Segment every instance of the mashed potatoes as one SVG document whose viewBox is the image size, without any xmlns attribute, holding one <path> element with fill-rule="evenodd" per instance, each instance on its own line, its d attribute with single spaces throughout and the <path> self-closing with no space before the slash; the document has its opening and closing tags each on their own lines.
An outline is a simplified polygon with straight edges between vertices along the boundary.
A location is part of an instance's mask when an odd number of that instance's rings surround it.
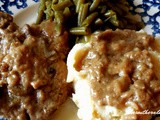
<svg viewBox="0 0 160 120">
<path fill-rule="evenodd" d="M 78 117 L 83 120 L 109 120 L 113 119 L 134 120 L 138 119 L 143 120 L 150 119 L 152 114 L 140 114 L 146 110 L 155 112 L 159 110 L 160 102 L 160 84 L 159 75 L 158 71 L 155 66 L 159 62 L 159 58 L 154 56 L 159 56 L 157 49 L 153 49 L 154 44 L 154 38 L 144 33 L 138 33 L 134 31 L 128 30 L 120 31 L 122 30 L 110 31 L 112 30 L 107 30 L 101 33 L 91 35 L 91 41 L 87 43 L 82 43 L 76 44 L 70 52 L 68 56 L 67 62 L 68 70 L 68 75 L 67 82 L 73 82 L 75 92 L 73 95 L 73 100 L 79 108 L 78 113 Z"/>
</svg>

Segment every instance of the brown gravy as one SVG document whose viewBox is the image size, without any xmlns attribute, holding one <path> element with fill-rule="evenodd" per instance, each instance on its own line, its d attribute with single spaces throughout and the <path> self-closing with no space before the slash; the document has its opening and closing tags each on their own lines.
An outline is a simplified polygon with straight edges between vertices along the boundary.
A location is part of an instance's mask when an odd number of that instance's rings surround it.
<svg viewBox="0 0 160 120">
<path fill-rule="evenodd" d="M 67 45 L 68 36 L 67 32 L 62 33 L 61 35 L 57 35 L 57 33 L 54 29 L 54 22 L 48 21 L 43 22 L 41 25 L 26 25 L 21 29 L 13 23 L 13 19 L 10 15 L 0 12 L 0 114 L 7 118 L 11 120 L 48 120 L 53 113 L 67 98 L 70 92 L 70 86 L 66 83 L 67 69 L 65 61 L 67 55 L 69 51 L 68 44 Z"/>
<path fill-rule="evenodd" d="M 92 46 L 86 55 L 78 69 L 86 70 L 88 76 L 91 76 L 89 81 L 91 90 L 92 97 L 95 102 L 101 106 L 109 105 L 114 106 L 120 109 L 124 109 L 130 106 L 136 111 L 151 110 L 151 111 L 158 110 L 160 105 L 160 82 L 154 72 L 152 60 L 149 52 L 151 48 L 150 47 L 154 41 L 153 37 L 144 33 L 138 33 L 134 31 L 130 30 L 118 30 L 114 31 L 110 30 L 105 31 L 96 35 L 91 36 L 91 44 Z"/>
</svg>

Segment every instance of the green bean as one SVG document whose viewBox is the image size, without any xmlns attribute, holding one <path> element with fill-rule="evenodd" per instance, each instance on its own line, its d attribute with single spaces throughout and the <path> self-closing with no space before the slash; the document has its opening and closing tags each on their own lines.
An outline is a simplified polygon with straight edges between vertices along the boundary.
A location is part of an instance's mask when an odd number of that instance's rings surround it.
<svg viewBox="0 0 160 120">
<path fill-rule="evenodd" d="M 111 16 L 109 20 L 114 26 L 118 26 L 119 24 L 119 20 L 118 22 L 117 17 L 118 16 L 115 15 Z"/>
<path fill-rule="evenodd" d="M 82 22 L 82 18 L 83 12 L 84 4 L 81 4 L 79 10 L 78 15 L 78 19 L 77 23 L 78 21 L 78 26 L 81 26 Z"/>
<path fill-rule="evenodd" d="M 95 19 L 98 15 L 98 12 L 95 12 L 91 14 L 83 21 L 82 26 L 89 26 Z"/>
<path fill-rule="evenodd" d="M 63 12 L 61 11 L 55 11 L 55 21 L 59 24 L 63 24 L 64 22 Z"/>
<path fill-rule="evenodd" d="M 66 1 L 63 1 L 57 4 L 52 6 L 52 9 L 55 11 L 59 11 L 63 10 L 67 7 L 69 7 L 74 4 L 69 0 L 64 0 Z"/>
<path fill-rule="evenodd" d="M 46 15 L 46 19 L 48 19 L 52 18 L 54 14 L 51 7 L 52 3 L 51 5 L 52 2 L 50 1 L 46 1 L 46 10 L 44 12 Z"/>
<path fill-rule="evenodd" d="M 77 0 L 76 9 L 76 13 L 78 13 L 80 9 L 81 4 L 84 4 L 85 2 L 85 0 Z"/>
<path fill-rule="evenodd" d="M 63 32 L 63 25 L 61 24 L 57 24 L 55 27 L 56 32 L 57 34 L 56 35 L 58 36 L 62 34 Z"/>
<path fill-rule="evenodd" d="M 63 13 L 59 11 L 55 11 L 55 19 L 54 19 L 57 24 L 56 27 L 56 29 L 58 33 L 59 36 L 63 31 L 62 32 L 63 28 L 64 20 Z"/>
<path fill-rule="evenodd" d="M 104 30 L 109 28 L 112 29 L 119 28 L 123 29 L 126 28 L 130 28 L 138 30 L 142 28 L 142 22 L 138 22 L 138 21 L 133 19 L 136 17 L 132 15 L 129 10 L 130 9 L 129 4 L 126 0 L 40 0 L 40 4 L 38 12 L 37 23 L 39 23 L 44 20 L 52 18 L 52 20 L 54 20 L 56 26 L 56 30 L 61 34 L 62 33 L 64 29 L 69 31 L 72 35 L 80 35 L 82 36 L 90 34 L 92 32 Z"/>
<path fill-rule="evenodd" d="M 106 17 L 110 17 L 116 14 L 113 10 L 109 10 L 103 15 Z"/>
<path fill-rule="evenodd" d="M 81 4 L 80 9 L 78 15 L 78 24 L 80 27 L 82 23 L 85 19 L 87 17 L 89 4 L 87 3 L 85 4 Z"/>
<path fill-rule="evenodd" d="M 43 0 L 40 0 L 40 4 L 38 12 L 38 14 L 36 22 L 37 24 L 41 23 L 42 19 L 43 20 L 44 13 L 45 7 L 46 9 L 45 2 L 47 1 Z"/>
<path fill-rule="evenodd" d="M 102 0 L 93 0 L 93 1 L 90 7 L 90 12 L 93 12 L 98 6 L 101 1 Z"/>
<path fill-rule="evenodd" d="M 74 35 L 87 35 L 91 33 L 89 28 L 87 27 L 74 27 L 70 29 L 70 33 Z"/>
<path fill-rule="evenodd" d="M 119 25 L 119 21 L 118 21 L 116 13 L 112 10 L 108 10 L 104 15 L 107 19 L 108 20 L 115 26 L 118 26 Z"/>
<path fill-rule="evenodd" d="M 67 18 L 69 18 L 72 14 L 69 8 L 70 7 L 66 7 L 63 12 L 64 16 Z"/>
<path fill-rule="evenodd" d="M 102 26 L 104 22 L 103 23 L 102 19 L 98 18 L 95 20 L 95 25 L 98 26 Z"/>
</svg>

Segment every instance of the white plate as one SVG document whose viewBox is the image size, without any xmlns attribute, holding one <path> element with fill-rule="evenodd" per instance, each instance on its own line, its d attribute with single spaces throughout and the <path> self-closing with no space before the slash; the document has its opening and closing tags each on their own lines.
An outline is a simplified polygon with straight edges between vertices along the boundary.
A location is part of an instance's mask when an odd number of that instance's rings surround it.
<svg viewBox="0 0 160 120">
<path fill-rule="evenodd" d="M 145 25 L 144 31 L 157 37 L 160 37 L 160 0 L 128 0 L 132 5 L 133 10 L 141 15 L 144 22 L 146 26 Z M 4 11 L 10 13 L 8 14 L 12 14 L 15 18 L 15 22 L 19 25 L 22 26 L 26 23 L 31 23 L 35 22 L 36 12 L 38 7 L 39 6 L 34 4 L 37 4 L 39 0 L 0 0 L 0 11 Z"/>
<path fill-rule="evenodd" d="M 35 4 L 33 4 L 24 9 L 20 10 L 18 13 L 14 14 L 14 22 L 20 26 L 21 27 L 26 24 L 31 24 L 36 22 L 37 15 L 37 11 L 39 4 L 37 3 Z"/>
<path fill-rule="evenodd" d="M 29 24 L 34 23 L 36 19 L 39 2 L 38 1 L 40 0 L 0 0 L 0 11 L 3 11 L 8 13 L 12 15 L 13 15 L 14 19 L 15 22 L 21 27 L 25 24 Z"/>
<path fill-rule="evenodd" d="M 157 37 L 160 37 L 160 0 L 127 0 L 131 3 L 134 10 L 132 10 L 138 13 L 142 16 L 143 22 L 144 20 L 145 26 L 144 31 Z"/>
<path fill-rule="evenodd" d="M 8 13 L 14 16 L 14 20 L 18 25 L 22 27 L 23 25 L 27 23 L 28 24 L 34 23 L 36 19 L 38 6 L 38 0 L 0 0 L 0 11 L 3 11 Z M 144 31 L 157 37 L 160 37 L 160 0 L 128 0 L 132 5 L 133 12 L 134 11 L 138 13 L 142 16 L 143 22 L 144 20 L 145 26 Z M 0 120 L 3 120 L 3 118 L 0 118 Z"/>
</svg>

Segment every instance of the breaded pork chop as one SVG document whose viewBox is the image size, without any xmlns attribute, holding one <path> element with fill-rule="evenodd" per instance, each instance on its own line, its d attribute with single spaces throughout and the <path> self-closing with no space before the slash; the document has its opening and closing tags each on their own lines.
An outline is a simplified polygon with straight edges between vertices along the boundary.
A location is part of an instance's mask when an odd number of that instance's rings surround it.
<svg viewBox="0 0 160 120">
<path fill-rule="evenodd" d="M 82 43 L 76 44 L 70 52 L 67 59 L 68 73 L 67 82 L 73 82 L 75 93 L 72 98 L 79 108 L 78 113 L 79 118 L 83 120 L 145 120 L 149 120 L 152 114 L 159 110 L 160 106 L 160 77 L 159 71 L 160 67 L 159 62 L 159 56 L 155 57 L 158 52 L 152 48 L 155 41 L 153 37 L 145 33 L 132 31 L 133 30 L 118 30 L 114 31 L 110 30 L 106 30 L 106 31 L 95 34 L 92 35 L 88 43 Z"/>
<path fill-rule="evenodd" d="M 67 69 L 65 61 L 69 49 L 67 44 L 68 36 L 67 32 L 65 32 L 60 35 L 59 36 L 54 28 L 55 24 L 49 20 L 44 22 L 40 25 L 25 25 L 21 30 L 14 22 L 13 24 L 13 19 L 10 15 L 0 12 L 0 115 L 1 115 L 11 120 L 49 120 L 54 111 L 66 100 L 68 96 L 70 91 L 70 87 L 66 82 L 67 73 Z"/>
</svg>

